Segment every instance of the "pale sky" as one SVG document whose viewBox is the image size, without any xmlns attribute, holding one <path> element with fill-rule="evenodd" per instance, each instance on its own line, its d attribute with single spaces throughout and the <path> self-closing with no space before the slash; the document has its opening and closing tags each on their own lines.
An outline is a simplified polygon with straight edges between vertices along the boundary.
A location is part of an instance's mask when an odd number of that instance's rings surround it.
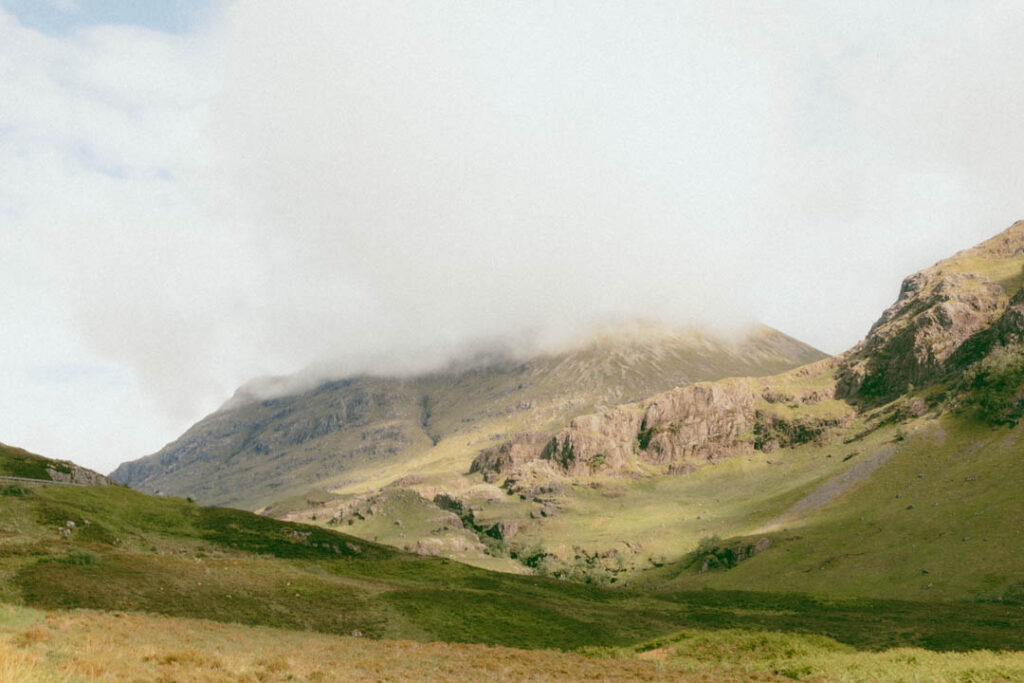
<svg viewBox="0 0 1024 683">
<path fill-rule="evenodd" d="M 562 334 L 604 317 L 640 317 L 729 328 L 756 319 L 831 353 L 851 347 L 896 295 L 902 277 L 997 233 L 1024 216 L 1024 39 L 1024 4 L 1017 2 L 484 2 L 445 2 L 0 0 L 0 441 L 102 470 L 160 449 L 251 378 L 325 364 L 343 370 L 428 367 L 481 340 Z"/>
</svg>

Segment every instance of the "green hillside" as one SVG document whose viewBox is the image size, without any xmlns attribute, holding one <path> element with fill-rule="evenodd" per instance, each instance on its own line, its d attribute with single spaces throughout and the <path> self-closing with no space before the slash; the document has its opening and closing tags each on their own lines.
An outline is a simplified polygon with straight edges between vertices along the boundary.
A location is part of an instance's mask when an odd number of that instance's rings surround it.
<svg viewBox="0 0 1024 683">
<path fill-rule="evenodd" d="M 415 556 L 326 529 L 277 521 L 238 510 L 202 507 L 182 499 L 153 497 L 120 487 L 8 482 L 0 486 L 0 601 L 12 606 L 0 611 L 0 668 L 20 680 L 90 679 L 100 673 L 143 679 L 163 677 L 220 680 L 245 673 L 261 680 L 320 680 L 345 670 L 354 681 L 401 675 L 431 680 L 501 671 L 510 680 L 526 680 L 541 669 L 552 680 L 572 680 L 585 670 L 596 675 L 676 680 L 688 674 L 717 678 L 819 674 L 868 680 L 882 671 L 903 672 L 908 681 L 926 670 L 956 675 L 1021 676 L 1024 664 L 1016 655 L 985 652 L 943 654 L 977 649 L 1016 650 L 1024 647 L 1024 610 L 1014 602 L 899 600 L 813 597 L 799 593 L 691 590 L 669 575 L 640 591 L 489 572 L 445 559 Z M 381 638 L 450 643 L 442 648 L 405 642 L 360 643 Z M 457 643 L 481 643 L 522 649 L 479 651 Z M 408 659 L 383 665 L 380 656 L 399 651 Z M 583 655 L 523 651 L 574 650 Z M 333 642 L 310 632 L 346 637 Z M 231 623 L 284 631 L 249 630 Z M 166 615 L 156 621 L 143 614 Z M 239 641 L 251 646 L 236 652 Z"/>
<path fill-rule="evenodd" d="M 17 447 L 0 443 L 0 477 L 8 477 L 88 484 L 109 484 L 110 480 L 99 474 L 68 461 L 51 460 Z"/>
<path fill-rule="evenodd" d="M 834 604 L 809 598 L 729 593 L 615 590 L 536 577 L 491 573 L 444 559 L 412 555 L 329 530 L 277 521 L 238 510 L 199 506 L 182 499 L 152 497 L 120 487 L 8 483 L 0 492 L 0 530 L 2 545 L 0 595 L 5 601 L 50 609 L 79 607 L 136 611 L 345 634 L 358 630 L 366 636 L 491 643 L 522 647 L 625 646 L 685 628 L 764 628 L 826 634 L 857 647 L 875 649 L 900 644 L 957 646 L 938 616 L 956 605 L 846 600 Z M 979 606 L 975 638 L 1002 647 L 1016 646 L 1019 632 L 985 622 L 984 615 L 1016 619 L 1002 604 Z M 891 609 L 892 630 L 860 624 L 858 615 L 877 608 Z M 779 600 L 801 610 L 799 620 L 777 609 Z"/>
</svg>

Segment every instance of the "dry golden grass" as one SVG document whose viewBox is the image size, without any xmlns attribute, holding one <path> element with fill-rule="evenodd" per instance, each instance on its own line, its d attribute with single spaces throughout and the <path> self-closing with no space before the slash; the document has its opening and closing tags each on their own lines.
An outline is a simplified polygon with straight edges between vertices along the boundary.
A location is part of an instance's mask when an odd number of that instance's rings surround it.
<svg viewBox="0 0 1024 683">
<path fill-rule="evenodd" d="M 658 643 L 626 648 L 596 648 L 587 654 L 461 644 L 366 639 L 166 617 L 81 610 L 45 613 L 11 606 L 0 606 L 0 683 L 74 683 L 80 681 L 196 681 L 201 682 L 346 681 L 772 681 L 797 679 L 815 681 L 1024 681 L 1024 653 L 983 651 L 938 653 L 909 647 L 866 653 L 824 637 L 751 631 L 681 632 Z"/>
<path fill-rule="evenodd" d="M 773 675 L 726 672 L 718 668 L 683 674 L 658 662 L 631 659 L 610 659 L 553 651 L 530 651 L 479 645 L 372 640 L 175 618 L 78 610 L 48 614 L 40 623 L 0 629 L 0 681 L 13 682 L 105 680 L 222 682 L 227 681 L 449 681 L 456 680 L 545 681 L 583 680 L 602 681 L 664 681 L 777 680 Z"/>
</svg>

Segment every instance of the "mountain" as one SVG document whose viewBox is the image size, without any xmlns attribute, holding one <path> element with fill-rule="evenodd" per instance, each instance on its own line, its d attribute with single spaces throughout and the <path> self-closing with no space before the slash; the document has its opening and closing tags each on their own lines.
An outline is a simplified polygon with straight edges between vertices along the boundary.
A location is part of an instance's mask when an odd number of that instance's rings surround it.
<svg viewBox="0 0 1024 683">
<path fill-rule="evenodd" d="M 267 513 L 320 525 L 340 525 L 351 533 L 419 552 L 441 554 L 488 567 L 605 583 L 674 581 L 686 586 L 835 591 L 867 596 L 912 597 L 924 590 L 943 598 L 1007 599 L 1024 591 L 1024 576 L 1013 556 L 1023 551 L 1014 502 L 1024 478 L 1018 423 L 1024 411 L 1024 277 L 1024 222 L 995 237 L 905 279 L 897 300 L 851 351 L 772 376 L 734 378 L 677 387 L 639 401 L 575 416 L 552 429 L 525 431 L 478 452 L 467 475 L 455 480 L 401 478 L 382 488 L 354 485 L 339 492 L 273 506 Z M 846 550 L 852 541 L 864 550 Z"/>
<path fill-rule="evenodd" d="M 627 402 L 609 406 L 614 374 L 605 370 L 590 387 L 604 387 L 603 398 L 572 393 L 574 384 L 604 363 L 562 357 L 519 386 L 515 368 L 490 366 L 409 380 L 354 380 L 346 386 L 373 381 L 404 388 L 405 413 L 391 413 L 389 427 L 420 438 L 420 450 L 402 450 L 363 427 L 365 454 L 335 479 L 330 472 L 317 479 L 322 489 L 280 487 L 259 498 L 266 515 L 331 528 L 421 554 L 445 556 L 484 567 L 603 584 L 801 591 L 884 598 L 1015 601 L 1024 591 L 1017 493 L 1024 479 L 1019 421 L 1024 413 L 1024 221 L 993 238 L 909 277 L 862 342 L 834 359 L 816 356 L 800 367 L 765 373 L 721 373 L 729 378 L 681 384 L 674 376 L 655 392 L 625 391 Z M 286 421 L 334 386 L 297 396 L 229 406 L 221 418 L 237 422 L 238 411 L 252 411 L 254 425 L 266 424 L 262 411 L 277 410 Z M 246 471 L 226 458 L 208 472 Z M 196 431 L 193 453 L 215 442 Z M 581 367 L 589 372 L 559 374 L 560 369 Z M 519 405 L 518 391 L 534 395 Z M 316 478 L 300 473 L 303 486 Z M 310 464 L 322 456 L 309 449 Z"/>
<path fill-rule="evenodd" d="M 1006 599 L 1024 594 L 1024 571 L 1014 558 L 1024 551 L 1017 493 L 1024 482 L 1024 442 L 1016 425 L 1024 413 L 1024 221 L 992 239 L 905 279 L 896 303 L 884 312 L 863 341 L 846 353 L 774 376 L 731 379 L 676 388 L 639 402 L 576 417 L 545 437 L 480 453 L 472 468 L 507 495 L 496 496 L 480 489 L 459 493 L 454 509 L 471 510 L 474 526 L 503 538 L 507 552 L 542 573 L 586 580 L 658 582 L 670 574 L 679 585 L 819 591 L 908 598 L 926 590 L 946 598 Z M 349 527 L 357 533 L 367 522 L 356 518 Z"/>
<path fill-rule="evenodd" d="M 580 675 L 644 680 L 1019 680 L 1024 678 L 1024 522 L 1019 496 L 1024 479 L 1024 221 L 994 238 L 905 279 L 897 300 L 851 351 L 766 375 L 734 377 L 673 387 L 621 405 L 599 405 L 594 386 L 613 396 L 612 365 L 577 358 L 547 369 L 564 380 L 598 377 L 579 395 L 513 367 L 496 363 L 404 380 L 361 378 L 274 399 L 241 392 L 223 408 L 225 443 L 232 444 L 230 421 L 257 423 L 271 410 L 290 428 L 251 430 L 257 440 L 311 429 L 308 443 L 329 437 L 333 423 L 287 422 L 318 399 L 348 420 L 337 391 L 345 386 L 397 398 L 352 400 L 352 413 L 404 426 L 415 419 L 428 446 L 411 460 L 396 452 L 347 471 L 366 478 L 276 502 L 261 515 L 107 485 L 62 485 L 61 477 L 98 484 L 87 471 L 10 447 L 0 448 L 0 546 L 0 669 L 29 680 L 101 675 L 137 679 L 458 679 L 571 679 Z M 535 407 L 510 409 L 527 389 L 534 393 Z M 449 560 L 451 556 L 507 571 L 500 574 Z M 577 401 L 589 408 L 561 418 Z"/>
<path fill-rule="evenodd" d="M 478 451 L 517 433 L 555 429 L 575 415 L 606 405 L 634 401 L 678 385 L 728 376 L 776 372 L 824 357 L 822 353 L 775 330 L 757 325 L 736 342 L 692 330 L 675 330 L 651 324 L 633 323 L 602 333 L 569 350 L 522 359 L 502 356 L 464 361 L 443 371 L 407 378 L 362 376 L 327 382 L 306 391 L 262 399 L 259 386 L 287 385 L 287 379 L 254 383 L 240 389 L 227 404 L 155 454 L 118 467 L 110 476 L 144 492 L 191 496 L 199 502 L 255 509 L 314 488 L 336 489 L 346 485 L 379 486 L 408 475 L 464 472 Z"/>
<path fill-rule="evenodd" d="M 828 435 L 868 414 L 868 408 L 884 405 L 899 397 L 909 397 L 942 381 L 957 383 L 969 367 L 996 352 L 1012 365 L 1024 335 L 1024 220 L 994 238 L 904 279 L 897 302 L 884 312 L 861 343 L 836 358 L 813 363 L 777 377 L 739 378 L 680 387 L 633 404 L 575 418 L 534 455 L 557 472 L 570 475 L 641 472 L 648 466 L 665 466 L 669 471 L 756 450 L 770 452 L 781 447 L 829 440 Z M 474 466 L 496 478 L 513 463 L 502 463 L 483 453 Z M 1005 413 L 1006 420 L 1019 419 L 1021 404 L 1019 395 Z M 525 459 L 512 468 L 515 478 L 524 476 Z"/>
</svg>

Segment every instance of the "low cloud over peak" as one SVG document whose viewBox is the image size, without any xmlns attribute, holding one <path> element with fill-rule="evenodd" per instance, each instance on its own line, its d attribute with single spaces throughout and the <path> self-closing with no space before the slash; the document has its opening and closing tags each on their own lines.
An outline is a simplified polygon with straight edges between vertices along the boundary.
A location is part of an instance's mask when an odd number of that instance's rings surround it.
<svg viewBox="0 0 1024 683">
<path fill-rule="evenodd" d="M 5 342 L 6 370 L 17 390 L 0 405 L 0 414 L 17 416 L 4 438 L 53 455 L 107 457 L 109 465 L 153 449 L 254 376 L 288 374 L 309 366 L 358 367 L 377 357 L 407 368 L 454 355 L 478 339 L 520 339 L 523 330 L 559 338 L 610 317 L 734 327 L 758 319 L 832 353 L 852 345 L 895 295 L 901 276 L 995 233 L 1023 214 L 1015 169 L 1024 150 L 1018 123 L 1024 106 L 1022 11 L 1015 3 L 899 5 L 880 3 L 729 5 L 717 3 L 454 3 L 306 3 L 301 9 L 267 0 L 236 0 L 202 24 L 175 35 L 128 26 L 83 27 L 63 36 L 43 35 L 0 10 L 0 63 L 19 65 L 0 86 L 0 204 L 6 260 L 3 301 L 16 334 Z M 130 393 L 88 389 L 96 414 L 81 413 L 85 425 L 117 412 L 126 426 L 115 436 L 80 430 L 53 441 L 54 418 L 43 416 L 53 397 L 22 367 L 62 363 L 107 364 L 135 380 Z"/>
</svg>

